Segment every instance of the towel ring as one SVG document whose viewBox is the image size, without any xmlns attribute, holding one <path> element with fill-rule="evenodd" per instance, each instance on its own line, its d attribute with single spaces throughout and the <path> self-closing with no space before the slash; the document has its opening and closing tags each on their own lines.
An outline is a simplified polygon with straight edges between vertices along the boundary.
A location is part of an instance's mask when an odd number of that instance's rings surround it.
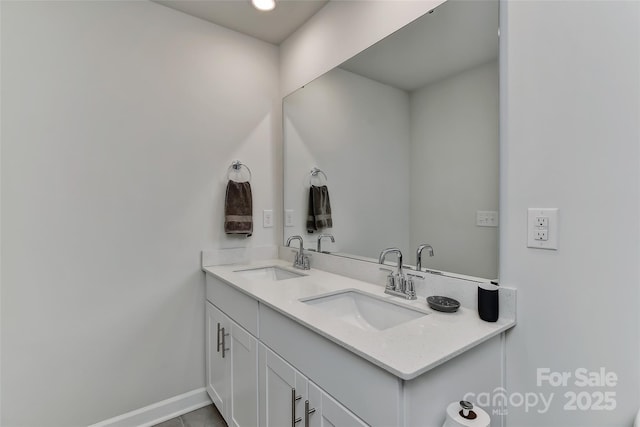
<svg viewBox="0 0 640 427">
<path fill-rule="evenodd" d="M 328 181 L 327 175 L 320 169 L 316 167 L 313 167 L 310 172 L 309 175 L 309 185 L 313 185 L 311 183 L 312 178 L 314 177 L 318 177 L 319 174 L 322 174 L 324 176 L 324 180 L 327 181 Z"/>
<path fill-rule="evenodd" d="M 252 178 L 252 174 L 250 168 L 246 165 L 235 159 L 229 167 L 227 173 L 227 178 L 230 179 L 230 174 L 232 171 L 236 173 L 240 173 L 242 167 L 246 168 L 246 169 L 249 173 L 249 177 L 248 182 L 250 182 Z"/>
</svg>

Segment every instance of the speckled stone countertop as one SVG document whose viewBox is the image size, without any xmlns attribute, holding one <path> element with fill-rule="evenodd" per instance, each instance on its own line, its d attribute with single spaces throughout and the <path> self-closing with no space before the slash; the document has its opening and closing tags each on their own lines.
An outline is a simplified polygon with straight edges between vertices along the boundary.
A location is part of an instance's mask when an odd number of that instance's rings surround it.
<svg viewBox="0 0 640 427">
<path fill-rule="evenodd" d="M 404 380 L 410 380 L 514 326 L 515 316 L 503 316 L 502 311 L 498 322 L 492 323 L 481 321 L 475 308 L 461 306 L 456 313 L 442 313 L 429 308 L 423 295 L 416 300 L 411 301 L 385 294 L 382 286 L 315 269 L 304 271 L 291 268 L 291 263 L 277 259 L 252 262 L 248 264 L 203 267 L 204 272 L 210 274 L 273 309 L 305 326 L 324 337 Z M 299 300 L 347 289 L 353 289 L 424 311 L 429 314 L 384 330 L 365 330 L 329 315 L 324 310 Z M 248 278 L 237 271 L 266 266 L 275 266 L 306 275 L 279 281 Z M 469 285 L 469 292 L 474 293 L 476 288 Z"/>
</svg>

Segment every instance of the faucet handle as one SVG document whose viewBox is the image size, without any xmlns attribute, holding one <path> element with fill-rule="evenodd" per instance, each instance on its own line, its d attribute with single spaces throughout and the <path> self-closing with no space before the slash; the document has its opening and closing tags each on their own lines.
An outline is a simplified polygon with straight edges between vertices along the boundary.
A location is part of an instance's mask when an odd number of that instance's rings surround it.
<svg viewBox="0 0 640 427">
<path fill-rule="evenodd" d="M 415 288 L 415 285 L 412 277 L 408 276 L 410 277 L 407 277 L 406 285 L 406 289 L 405 293 L 409 299 L 413 300 L 417 299 Z"/>
<path fill-rule="evenodd" d="M 405 293 L 406 291 L 406 285 L 407 281 L 405 276 L 401 273 L 397 273 L 396 276 L 396 281 L 397 279 L 396 286 L 396 290 L 400 292 Z"/>
<path fill-rule="evenodd" d="M 297 252 L 295 255 L 293 266 L 295 268 L 306 270 L 310 270 L 310 255 L 298 254 Z"/>
<path fill-rule="evenodd" d="M 386 290 L 395 290 L 395 276 L 392 270 L 389 275 L 387 277 Z"/>
</svg>

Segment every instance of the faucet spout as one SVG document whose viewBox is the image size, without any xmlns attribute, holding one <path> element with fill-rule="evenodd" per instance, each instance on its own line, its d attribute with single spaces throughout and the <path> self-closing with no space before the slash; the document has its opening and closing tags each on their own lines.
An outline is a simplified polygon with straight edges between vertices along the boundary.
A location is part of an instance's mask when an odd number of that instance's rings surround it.
<svg viewBox="0 0 640 427">
<path fill-rule="evenodd" d="M 380 254 L 379 259 L 379 264 L 383 264 L 387 255 L 391 253 L 396 253 L 397 255 L 397 266 L 396 273 L 400 275 L 402 274 L 403 258 L 402 254 L 399 248 L 388 248 L 383 250 Z"/>
<path fill-rule="evenodd" d="M 428 253 L 430 257 L 434 257 L 434 251 L 432 246 L 427 244 L 422 244 L 418 246 L 416 256 L 416 271 L 421 271 L 422 265 L 422 252 L 424 249 L 428 249 Z"/>
<path fill-rule="evenodd" d="M 322 234 L 318 236 L 317 243 L 317 252 L 319 253 L 323 252 L 321 250 L 321 240 L 324 238 L 330 238 L 331 242 L 335 243 L 335 239 L 333 235 L 329 234 Z"/>
<path fill-rule="evenodd" d="M 286 246 L 291 246 L 291 242 L 294 240 L 298 240 L 300 242 L 298 256 L 302 256 L 304 248 L 303 247 L 303 239 L 302 237 L 298 235 L 293 235 L 295 236 L 291 236 L 287 239 Z"/>
<path fill-rule="evenodd" d="M 300 244 L 300 247 L 303 247 L 303 241 L 302 237 L 298 235 L 293 235 L 295 236 L 291 236 L 287 239 L 286 244 L 287 247 L 291 246 L 291 242 L 294 240 L 299 240 Z"/>
<path fill-rule="evenodd" d="M 286 244 L 287 247 L 291 246 L 291 242 L 294 240 L 299 240 L 300 243 L 299 248 L 294 261 L 293 267 L 308 270 L 309 268 L 309 258 L 304 255 L 303 239 L 300 235 L 295 235 L 288 238 Z"/>
</svg>

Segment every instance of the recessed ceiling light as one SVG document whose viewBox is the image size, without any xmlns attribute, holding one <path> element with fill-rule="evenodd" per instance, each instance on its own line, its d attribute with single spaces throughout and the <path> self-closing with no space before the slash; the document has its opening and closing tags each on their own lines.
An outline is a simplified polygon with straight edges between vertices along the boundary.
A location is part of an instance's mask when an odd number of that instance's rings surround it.
<svg viewBox="0 0 640 427">
<path fill-rule="evenodd" d="M 251 0 L 253 6 L 257 9 L 263 11 L 270 11 L 274 9 L 276 5 L 275 0 Z"/>
</svg>

